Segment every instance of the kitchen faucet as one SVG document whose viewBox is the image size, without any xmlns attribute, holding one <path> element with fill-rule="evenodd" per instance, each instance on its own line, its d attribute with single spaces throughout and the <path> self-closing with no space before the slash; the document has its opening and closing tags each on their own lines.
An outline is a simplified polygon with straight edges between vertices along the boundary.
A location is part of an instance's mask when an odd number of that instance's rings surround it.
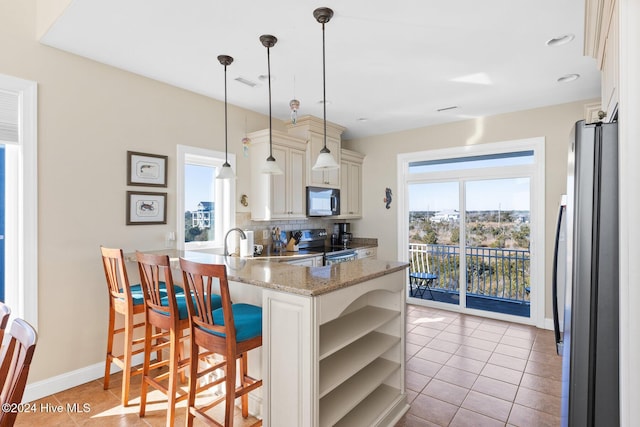
<svg viewBox="0 0 640 427">
<path fill-rule="evenodd" d="M 246 240 L 246 234 L 239 228 L 232 228 L 225 234 L 224 243 L 224 255 L 227 256 L 229 255 L 228 251 L 227 240 L 228 236 L 232 231 L 236 231 L 240 233 L 241 237 L 241 240 Z"/>
</svg>

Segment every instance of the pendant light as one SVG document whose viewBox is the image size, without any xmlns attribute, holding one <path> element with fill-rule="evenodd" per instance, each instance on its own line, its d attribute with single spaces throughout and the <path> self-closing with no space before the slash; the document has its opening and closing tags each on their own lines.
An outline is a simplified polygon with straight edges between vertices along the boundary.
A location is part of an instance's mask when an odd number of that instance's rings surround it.
<svg viewBox="0 0 640 427">
<path fill-rule="evenodd" d="M 230 179 L 235 179 L 236 177 L 229 163 L 227 158 L 228 154 L 228 141 L 227 118 L 227 66 L 233 62 L 233 57 L 226 55 L 219 55 L 217 58 L 224 67 L 225 83 L 224 87 L 225 89 L 225 99 L 224 103 L 225 119 L 225 161 L 221 168 L 219 173 L 216 178 L 217 179 L 227 180 Z"/>
<path fill-rule="evenodd" d="M 329 22 L 333 15 L 333 10 L 329 8 L 323 7 L 314 10 L 313 15 L 317 21 L 322 24 L 322 38 L 323 85 L 323 96 L 324 144 L 317 159 L 315 164 L 312 168 L 312 170 L 320 171 L 325 170 L 334 170 L 339 168 L 339 165 L 331 154 L 329 149 L 327 147 L 327 138 L 326 101 L 326 76 L 325 53 L 325 23 Z"/>
<path fill-rule="evenodd" d="M 276 44 L 277 38 L 271 35 L 263 35 L 259 38 L 263 46 L 267 47 L 268 77 L 269 107 L 269 154 L 264 165 L 263 166 L 261 171 L 263 174 L 274 175 L 280 175 L 284 173 L 277 164 L 272 152 L 272 119 L 271 96 L 270 58 L 270 48 Z"/>
</svg>

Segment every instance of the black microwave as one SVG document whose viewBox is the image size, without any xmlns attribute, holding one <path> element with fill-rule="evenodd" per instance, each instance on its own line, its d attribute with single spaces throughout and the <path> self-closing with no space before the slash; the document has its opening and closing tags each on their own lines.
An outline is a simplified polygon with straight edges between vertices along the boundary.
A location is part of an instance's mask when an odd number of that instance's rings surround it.
<svg viewBox="0 0 640 427">
<path fill-rule="evenodd" d="M 340 190 L 338 189 L 315 187 L 308 186 L 306 189 L 306 213 L 308 217 L 329 216 L 340 215 Z"/>
</svg>

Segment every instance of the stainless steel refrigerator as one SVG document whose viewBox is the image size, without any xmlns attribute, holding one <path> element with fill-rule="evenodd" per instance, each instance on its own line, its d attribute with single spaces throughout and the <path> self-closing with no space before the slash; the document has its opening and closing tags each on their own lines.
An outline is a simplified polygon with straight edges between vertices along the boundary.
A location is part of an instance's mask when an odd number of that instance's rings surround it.
<svg viewBox="0 0 640 427">
<path fill-rule="evenodd" d="M 562 331 L 556 330 L 559 351 L 562 355 L 562 426 L 619 426 L 619 332 L 618 219 L 618 152 L 617 123 L 601 124 L 587 124 L 580 120 L 575 126 L 570 149 L 568 169 L 566 216 L 566 262 L 564 290 L 564 327 Z"/>
</svg>

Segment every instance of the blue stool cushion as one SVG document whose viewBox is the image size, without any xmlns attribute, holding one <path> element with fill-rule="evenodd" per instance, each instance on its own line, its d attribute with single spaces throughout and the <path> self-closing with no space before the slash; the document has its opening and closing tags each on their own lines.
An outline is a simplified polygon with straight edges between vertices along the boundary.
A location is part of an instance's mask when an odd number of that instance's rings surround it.
<svg viewBox="0 0 640 427">
<path fill-rule="evenodd" d="M 179 319 L 182 320 L 188 318 L 188 310 L 185 296 L 183 291 L 179 295 L 176 291 L 176 301 L 178 309 L 179 315 Z M 211 305 L 213 310 L 219 309 L 222 305 L 221 297 L 216 294 L 212 294 L 210 298 L 211 298 Z M 168 297 L 161 298 L 161 306 L 168 306 Z M 197 310 L 195 297 L 192 296 L 193 305 Z M 168 315 L 168 312 L 160 312 L 163 314 Z"/>
<path fill-rule="evenodd" d="M 240 342 L 262 335 L 262 308 L 257 306 L 240 303 L 237 304 L 232 304 L 232 310 L 236 332 L 236 340 Z M 220 325 L 224 325 L 224 320 L 223 309 L 220 308 L 213 311 L 213 315 L 214 323 Z M 218 336 L 224 337 L 224 334 L 207 329 L 204 330 Z"/>
<path fill-rule="evenodd" d="M 141 287 L 141 284 L 135 284 L 130 287 L 133 305 L 140 305 L 144 304 L 144 294 Z M 174 285 L 174 291 L 177 296 L 184 293 L 183 288 Z M 162 292 L 166 293 L 166 285 L 164 282 L 160 282 L 161 293 Z M 123 292 L 122 288 L 120 291 Z"/>
</svg>

